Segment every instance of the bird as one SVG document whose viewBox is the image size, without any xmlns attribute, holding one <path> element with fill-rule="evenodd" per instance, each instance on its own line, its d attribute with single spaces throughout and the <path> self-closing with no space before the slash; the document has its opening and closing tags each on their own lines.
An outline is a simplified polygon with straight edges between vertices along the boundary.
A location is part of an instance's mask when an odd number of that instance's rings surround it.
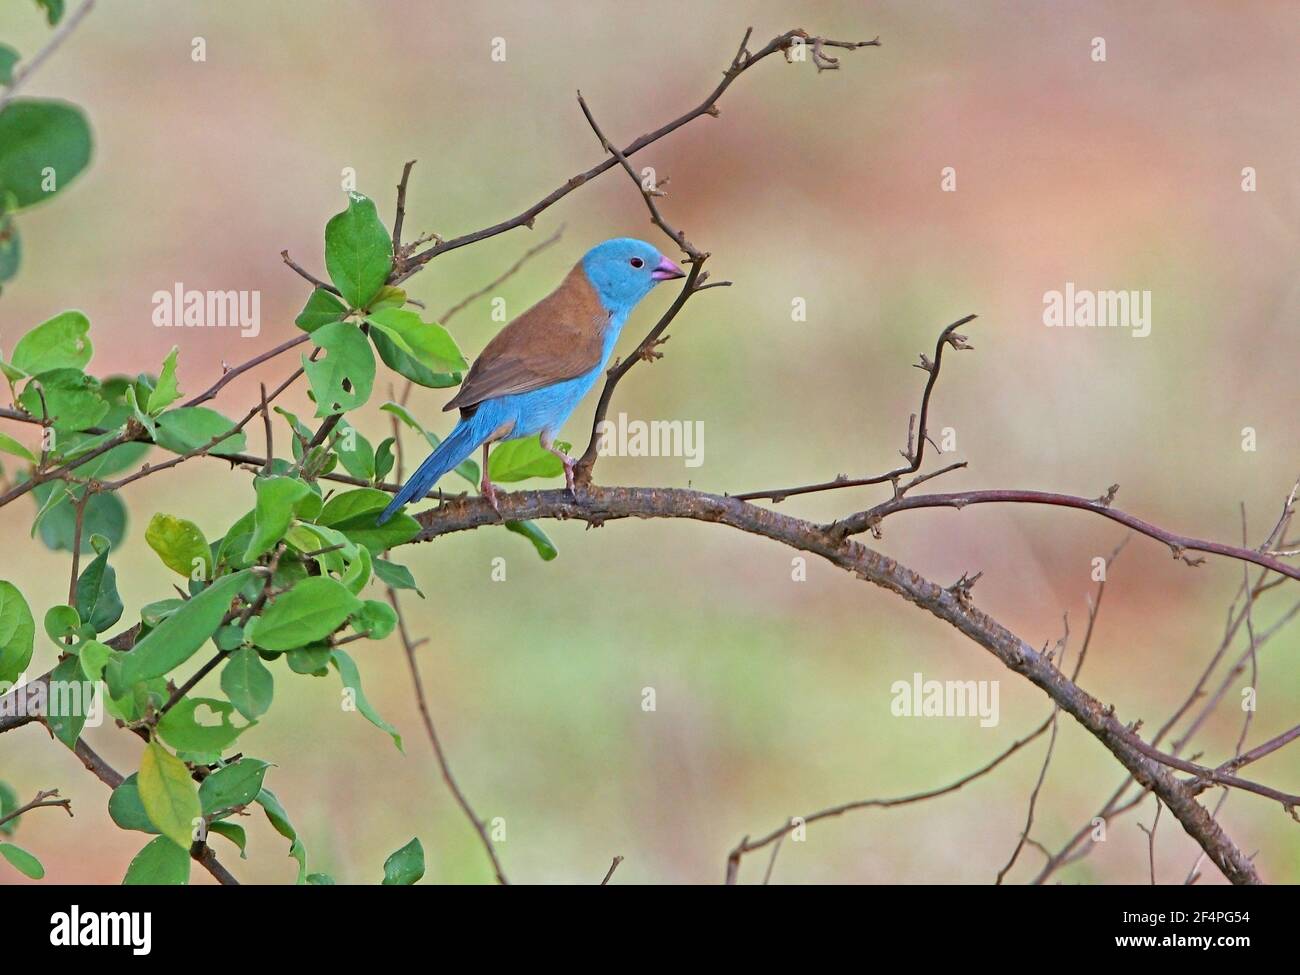
<svg viewBox="0 0 1300 975">
<path fill-rule="evenodd" d="M 455 396 L 442 409 L 461 411 L 458 423 L 406 482 L 376 520 L 381 526 L 406 504 L 425 496 L 437 480 L 481 447 L 483 452 L 481 492 L 494 509 L 500 511 L 488 470 L 488 453 L 491 443 L 537 436 L 542 447 L 562 460 L 568 492 L 574 493 L 574 460 L 555 445 L 553 439 L 604 370 L 630 313 L 660 282 L 685 277 L 683 269 L 650 244 L 634 238 L 614 238 L 592 247 L 573 267 L 555 290 L 504 327 L 486 346 L 474 362 Z"/>
</svg>

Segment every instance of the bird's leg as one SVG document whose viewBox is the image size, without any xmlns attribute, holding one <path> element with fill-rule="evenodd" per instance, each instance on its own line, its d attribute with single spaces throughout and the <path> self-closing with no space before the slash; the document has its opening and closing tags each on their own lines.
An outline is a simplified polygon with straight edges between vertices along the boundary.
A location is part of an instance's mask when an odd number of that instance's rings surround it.
<svg viewBox="0 0 1300 975">
<path fill-rule="evenodd" d="M 483 452 L 481 487 L 482 496 L 487 500 L 499 517 L 502 517 L 496 495 L 495 489 L 489 477 L 489 444 L 485 442 L 482 446 Z"/>
<path fill-rule="evenodd" d="M 567 491 L 573 500 L 577 500 L 574 469 L 577 462 L 562 450 L 552 444 L 550 435 L 544 431 L 539 438 L 542 447 L 557 457 L 563 465 Z"/>
</svg>

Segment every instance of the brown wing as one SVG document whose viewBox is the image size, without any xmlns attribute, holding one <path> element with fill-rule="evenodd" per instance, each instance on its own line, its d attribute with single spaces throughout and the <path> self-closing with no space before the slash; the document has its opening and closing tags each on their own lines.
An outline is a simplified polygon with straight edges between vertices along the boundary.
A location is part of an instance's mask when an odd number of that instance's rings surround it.
<svg viewBox="0 0 1300 975">
<path fill-rule="evenodd" d="M 474 363 L 456 395 L 443 407 L 444 411 L 470 408 L 492 397 L 529 391 L 581 375 L 598 365 L 602 356 L 605 331 L 609 317 L 580 265 L 575 266 L 556 290 L 510 323 L 491 340 Z"/>
</svg>

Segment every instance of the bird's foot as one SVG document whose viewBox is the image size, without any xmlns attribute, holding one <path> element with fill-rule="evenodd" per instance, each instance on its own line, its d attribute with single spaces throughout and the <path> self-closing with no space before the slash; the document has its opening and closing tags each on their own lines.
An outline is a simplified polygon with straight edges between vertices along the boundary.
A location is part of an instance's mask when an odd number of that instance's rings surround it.
<svg viewBox="0 0 1300 975">
<path fill-rule="evenodd" d="M 578 498 L 575 479 L 574 469 L 576 462 L 571 458 L 565 457 L 563 460 L 564 471 L 566 486 L 566 491 L 572 501 L 577 502 Z"/>
<path fill-rule="evenodd" d="M 481 483 L 481 491 L 482 495 L 488 502 L 498 516 L 504 520 L 504 517 L 501 512 L 494 485 L 485 476 Z"/>
</svg>

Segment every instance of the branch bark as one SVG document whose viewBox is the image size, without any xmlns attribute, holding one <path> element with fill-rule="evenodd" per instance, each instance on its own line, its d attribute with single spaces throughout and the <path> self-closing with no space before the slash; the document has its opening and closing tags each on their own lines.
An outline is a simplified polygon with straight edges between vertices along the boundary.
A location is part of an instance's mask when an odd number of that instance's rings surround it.
<svg viewBox="0 0 1300 975">
<path fill-rule="evenodd" d="M 1233 884 L 1262 883 L 1258 870 L 1195 797 L 1192 787 L 1178 778 L 1133 731 L 1115 717 L 1113 708 L 1103 705 L 1059 671 L 1049 659 L 991 617 L 972 606 L 968 591 L 944 588 L 861 543 L 839 536 L 829 528 L 730 498 L 684 489 L 590 487 L 578 501 L 562 490 L 498 494 L 499 512 L 481 498 L 457 498 L 416 516 L 424 528 L 416 541 L 429 541 L 443 535 L 507 521 L 552 518 L 581 520 L 594 527 L 625 518 L 680 518 L 726 525 L 818 556 L 872 584 L 899 595 L 947 623 L 994 655 L 1009 669 L 1027 678 L 1101 742 L 1145 789 L 1155 792 L 1209 857 Z"/>
</svg>

